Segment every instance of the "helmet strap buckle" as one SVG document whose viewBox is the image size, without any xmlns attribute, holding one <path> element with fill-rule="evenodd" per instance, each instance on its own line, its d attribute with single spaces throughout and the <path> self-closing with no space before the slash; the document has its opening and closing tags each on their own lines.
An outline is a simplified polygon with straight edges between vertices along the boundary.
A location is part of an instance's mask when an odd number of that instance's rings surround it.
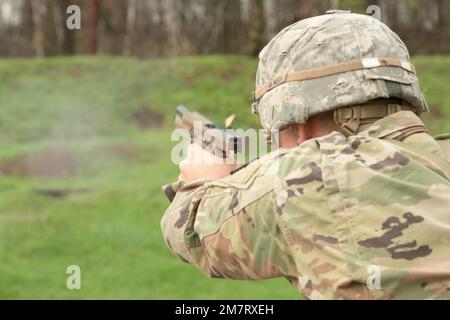
<svg viewBox="0 0 450 320">
<path fill-rule="evenodd" d="M 335 123 L 340 130 L 341 133 L 348 137 L 357 133 L 361 122 L 361 112 L 353 107 L 345 109 L 341 108 L 334 111 L 333 114 L 333 119 Z M 351 112 L 351 115 L 345 114 L 343 112 Z"/>
</svg>

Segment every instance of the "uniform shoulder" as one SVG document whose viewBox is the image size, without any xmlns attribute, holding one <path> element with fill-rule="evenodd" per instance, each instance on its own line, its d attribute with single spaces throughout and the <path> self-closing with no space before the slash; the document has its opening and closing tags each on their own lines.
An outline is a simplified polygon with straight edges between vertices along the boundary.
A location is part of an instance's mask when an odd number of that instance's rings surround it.
<svg viewBox="0 0 450 320">
<path fill-rule="evenodd" d="M 266 154 L 244 165 L 228 177 L 224 178 L 224 180 L 237 180 L 248 179 L 252 176 L 267 175 L 276 175 L 281 177 L 287 174 L 295 167 L 301 166 L 303 164 L 320 158 L 320 154 L 317 143 L 313 140 L 309 140 L 296 147 L 292 148 L 280 148 L 272 152 Z"/>
</svg>

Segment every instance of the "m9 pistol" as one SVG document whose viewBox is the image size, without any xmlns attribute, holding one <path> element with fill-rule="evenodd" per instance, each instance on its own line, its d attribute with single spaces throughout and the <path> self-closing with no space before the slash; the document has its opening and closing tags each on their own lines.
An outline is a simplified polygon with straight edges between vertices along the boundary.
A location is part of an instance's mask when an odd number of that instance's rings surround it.
<svg viewBox="0 0 450 320">
<path fill-rule="evenodd" d="M 230 127 L 235 115 L 233 114 L 225 120 L 225 128 L 219 128 L 210 120 L 198 112 L 191 111 L 183 105 L 178 105 L 176 108 L 175 124 L 176 128 L 188 130 L 191 138 L 191 142 L 199 144 L 204 149 L 221 158 L 228 158 L 231 152 L 237 153 L 241 152 L 242 144 L 242 138 L 228 133 L 226 129 Z"/>
</svg>

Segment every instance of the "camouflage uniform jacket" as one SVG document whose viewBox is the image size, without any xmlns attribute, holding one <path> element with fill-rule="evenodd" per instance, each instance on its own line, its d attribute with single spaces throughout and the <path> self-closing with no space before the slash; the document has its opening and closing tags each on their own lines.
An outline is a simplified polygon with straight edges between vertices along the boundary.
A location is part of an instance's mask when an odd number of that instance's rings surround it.
<svg viewBox="0 0 450 320">
<path fill-rule="evenodd" d="M 162 219 L 161 225 L 166 243 L 171 250 L 183 260 L 192 263 L 208 276 L 238 279 L 261 279 L 284 276 L 308 299 L 401 299 L 450 298 L 450 183 L 447 172 L 434 159 L 447 162 L 439 145 L 429 134 L 416 128 L 424 128 L 420 119 L 410 111 L 402 111 L 379 120 L 368 129 L 348 138 L 337 132 L 307 141 L 292 149 L 281 149 L 266 155 L 226 178 L 213 181 L 198 181 L 179 187 Z M 379 271 L 380 287 L 366 285 L 374 269 Z M 407 138 L 399 142 L 408 133 Z"/>
</svg>

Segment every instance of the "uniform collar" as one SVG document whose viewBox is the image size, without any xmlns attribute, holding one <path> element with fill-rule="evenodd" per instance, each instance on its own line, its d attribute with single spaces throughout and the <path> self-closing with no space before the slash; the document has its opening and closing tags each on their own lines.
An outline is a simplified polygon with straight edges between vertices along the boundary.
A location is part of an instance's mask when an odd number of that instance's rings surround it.
<svg viewBox="0 0 450 320">
<path fill-rule="evenodd" d="M 404 129 L 413 127 L 420 126 L 424 127 L 424 123 L 421 120 L 417 115 L 410 111 L 401 111 L 385 117 L 373 123 L 363 134 L 373 137 L 380 138 L 384 138 Z"/>
</svg>

